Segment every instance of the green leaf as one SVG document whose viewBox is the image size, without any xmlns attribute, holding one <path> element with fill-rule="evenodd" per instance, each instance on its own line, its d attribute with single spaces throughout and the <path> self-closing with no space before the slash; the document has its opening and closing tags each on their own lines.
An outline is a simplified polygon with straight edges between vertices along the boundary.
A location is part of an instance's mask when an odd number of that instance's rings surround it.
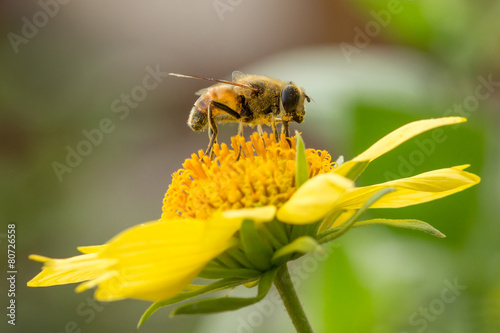
<svg viewBox="0 0 500 333">
<path fill-rule="evenodd" d="M 240 232 L 240 237 L 243 248 L 246 255 L 251 264 L 257 268 L 263 271 L 269 269 L 271 266 L 271 261 L 272 251 L 264 241 L 263 241 L 256 228 L 254 221 L 248 220 L 244 220 Z"/>
<path fill-rule="evenodd" d="M 296 153 L 296 187 L 299 188 L 302 184 L 308 180 L 309 176 L 308 163 L 305 152 L 305 146 L 303 140 L 300 135 L 298 131 L 296 131 L 296 144 L 297 148 Z"/>
<path fill-rule="evenodd" d="M 155 312 L 162 307 L 177 303 L 190 298 L 204 294 L 209 292 L 231 288 L 233 288 L 244 283 L 248 282 L 248 280 L 244 280 L 237 278 L 229 278 L 225 279 L 222 279 L 213 283 L 196 290 L 188 292 L 184 292 L 173 298 L 156 302 L 151 305 L 144 313 L 141 318 L 137 326 L 138 327 L 144 324 L 147 319 Z"/>
<path fill-rule="evenodd" d="M 369 225 L 386 225 L 400 228 L 404 228 L 416 230 L 421 231 L 440 238 L 445 238 L 446 236 L 438 230 L 426 222 L 414 219 L 386 219 L 378 218 L 374 219 L 356 222 L 352 227 L 359 227 Z"/>
<path fill-rule="evenodd" d="M 170 314 L 173 316 L 182 314 L 186 315 L 215 313 L 235 310 L 257 303 L 265 297 L 272 285 L 276 274 L 277 268 L 264 272 L 260 278 L 257 296 L 252 298 L 231 298 L 227 297 L 203 300 L 187 304 L 177 308 Z"/>
<path fill-rule="evenodd" d="M 276 251 L 272 258 L 272 264 L 282 264 L 291 254 L 296 253 L 302 253 L 304 254 L 316 250 L 320 246 L 314 238 L 307 236 L 302 237 L 298 238 L 289 244 Z"/>
</svg>

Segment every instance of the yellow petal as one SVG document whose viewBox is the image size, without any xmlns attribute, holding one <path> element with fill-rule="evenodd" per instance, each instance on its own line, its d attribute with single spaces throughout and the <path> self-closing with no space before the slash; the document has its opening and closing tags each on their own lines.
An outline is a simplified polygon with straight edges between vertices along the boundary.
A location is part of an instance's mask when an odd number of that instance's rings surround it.
<svg viewBox="0 0 500 333">
<path fill-rule="evenodd" d="M 336 227 L 341 225 L 345 223 L 351 219 L 355 214 L 358 211 L 353 209 L 352 210 L 348 210 L 342 211 L 342 212 L 335 220 L 331 226 L 332 227 Z"/>
<path fill-rule="evenodd" d="M 225 211 L 221 213 L 224 218 L 229 219 L 251 219 L 258 223 L 261 222 L 268 222 L 272 220 L 276 214 L 276 206 L 265 206 L 263 207 L 250 208 L 235 210 L 231 210 Z"/>
<path fill-rule="evenodd" d="M 100 283 L 95 297 L 100 300 L 114 300 L 126 297 L 144 299 L 154 301 L 170 298 L 182 291 L 198 274 L 206 264 L 225 250 L 231 245 L 230 239 L 239 228 L 239 224 L 222 223 L 192 219 L 178 219 L 148 223 L 134 227 L 120 234 L 111 240 L 108 246 L 101 254 L 105 257 L 114 258 L 118 260 L 116 267 L 118 274 L 105 281 Z"/>
<path fill-rule="evenodd" d="M 277 212 L 277 217 L 280 221 L 292 224 L 307 224 L 315 222 L 322 218 L 334 207 L 336 202 L 344 193 L 348 189 L 353 187 L 353 182 L 339 175 L 331 173 L 322 174 L 312 178 L 305 182 Z"/>
<path fill-rule="evenodd" d="M 370 186 L 355 188 L 347 191 L 345 195 L 338 201 L 336 209 L 357 209 L 361 207 L 366 200 L 381 189 L 391 187 L 397 190 L 387 194 L 370 207 L 373 208 L 392 208 L 403 207 L 423 203 L 441 198 L 463 190 L 480 182 L 480 177 L 462 170 L 469 166 L 465 165 L 450 168 L 435 170 L 410 177 Z"/>
<path fill-rule="evenodd" d="M 30 255 L 29 258 L 35 261 L 43 262 L 44 264 L 43 270 L 39 274 L 29 281 L 27 285 L 31 287 L 40 287 L 76 283 L 97 278 L 105 272 L 107 268 L 114 264 L 114 260 L 110 259 L 99 259 L 95 253 L 91 254 L 86 254 L 68 258 L 66 259 L 53 259 L 36 255 Z"/>
<path fill-rule="evenodd" d="M 103 245 L 89 246 L 85 246 L 77 247 L 78 251 L 79 251 L 84 254 L 101 252 L 106 246 L 105 244 Z"/>
<path fill-rule="evenodd" d="M 357 178 L 371 161 L 385 154 L 406 141 L 426 131 L 442 126 L 461 123 L 467 121 L 467 119 L 462 117 L 442 117 L 444 118 L 429 119 L 416 121 L 405 125 L 388 134 L 374 144 L 365 151 L 350 161 L 346 162 L 334 170 L 334 172 L 350 179 L 354 179 Z"/>
<path fill-rule="evenodd" d="M 78 292 L 98 285 L 95 296 L 98 300 L 107 301 L 129 298 L 135 298 L 155 301 L 172 297 L 179 293 L 191 282 L 207 263 L 233 244 L 231 238 L 239 228 L 241 221 L 219 219 L 215 220 L 178 219 L 176 220 L 163 220 L 146 223 L 128 229 L 114 237 L 104 246 L 82 248 L 81 251 L 89 253 L 66 259 L 52 259 L 39 256 L 30 256 L 31 259 L 44 262 L 43 271 L 27 284 L 34 287 L 87 281 L 76 288 Z"/>
</svg>

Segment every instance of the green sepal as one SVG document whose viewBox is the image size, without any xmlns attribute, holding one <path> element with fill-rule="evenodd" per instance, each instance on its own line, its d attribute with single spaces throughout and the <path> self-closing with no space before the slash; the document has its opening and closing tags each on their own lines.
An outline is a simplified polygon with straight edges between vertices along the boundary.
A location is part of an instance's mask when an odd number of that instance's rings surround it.
<svg viewBox="0 0 500 333">
<path fill-rule="evenodd" d="M 223 254 L 229 256 L 239 263 L 241 267 L 252 269 L 256 268 L 248 259 L 246 255 L 242 250 L 242 249 L 237 247 L 233 247 L 226 250 Z"/>
<path fill-rule="evenodd" d="M 197 277 L 207 279 L 212 279 L 229 278 L 231 277 L 243 279 L 248 279 L 257 278 L 261 273 L 261 271 L 251 269 L 243 268 L 234 268 L 212 267 L 206 267 L 199 273 Z"/>
<path fill-rule="evenodd" d="M 233 269 L 242 268 L 242 265 L 233 257 L 227 253 L 227 251 L 218 256 L 216 259 L 221 265 L 221 266 Z"/>
<path fill-rule="evenodd" d="M 202 300 L 184 305 L 177 308 L 170 314 L 171 316 L 180 315 L 208 314 L 236 310 L 253 304 L 258 302 L 264 298 L 270 289 L 273 283 L 276 274 L 277 268 L 274 268 L 263 273 L 260 279 L 259 283 L 257 296 L 252 298 L 233 298 L 227 297 Z"/>
<path fill-rule="evenodd" d="M 231 288 L 233 288 L 250 281 L 237 278 L 228 278 L 219 280 L 201 288 L 191 291 L 182 293 L 172 298 L 166 300 L 158 301 L 154 303 L 145 311 L 140 320 L 137 326 L 138 328 L 145 323 L 146 320 L 155 312 L 159 309 L 166 306 L 183 301 L 190 298 L 204 294 L 209 292 Z"/>
<path fill-rule="evenodd" d="M 344 177 L 352 180 L 356 180 L 359 175 L 361 175 L 366 168 L 370 163 L 369 159 L 364 161 L 350 161 L 343 163 L 340 167 L 336 168 L 334 172 Z"/>
<path fill-rule="evenodd" d="M 267 240 L 270 245 L 273 249 L 273 250 L 281 248 L 284 244 L 280 242 L 280 240 L 264 225 L 263 225 L 260 230 L 263 235 L 264 239 Z"/>
<path fill-rule="evenodd" d="M 314 223 L 307 224 L 301 225 L 291 225 L 290 228 L 290 240 L 292 241 L 299 238 L 299 237 L 306 236 L 315 236 L 317 233 L 320 223 L 316 222 Z"/>
<path fill-rule="evenodd" d="M 256 228 L 254 221 L 250 220 L 244 220 L 241 227 L 240 232 L 240 238 L 243 249 L 248 259 L 253 266 L 262 271 L 269 269 L 271 266 L 271 262 L 272 250 L 267 243 L 263 241 Z"/>
<path fill-rule="evenodd" d="M 285 245 L 289 243 L 289 237 L 287 229 L 288 225 L 282 223 L 275 218 L 273 221 L 266 223 L 263 224 L 262 227 L 268 230 L 273 236 L 281 245 Z"/>
<path fill-rule="evenodd" d="M 410 229 L 424 232 L 433 236 L 440 238 L 445 238 L 446 236 L 437 229 L 432 226 L 426 222 L 414 219 L 386 219 L 378 218 L 374 219 L 356 222 L 352 227 L 358 227 L 370 225 L 386 225 L 394 227 Z"/>
<path fill-rule="evenodd" d="M 271 260 L 273 264 L 278 265 L 282 264 L 288 260 L 291 256 L 291 255 L 295 253 L 299 253 L 304 254 L 315 250 L 321 247 L 315 239 L 311 237 L 307 236 L 303 236 L 298 238 L 289 244 L 281 248 L 275 252 Z"/>
<path fill-rule="evenodd" d="M 338 228 L 328 230 L 320 233 L 318 238 L 320 244 L 322 244 L 333 240 L 341 236 L 351 228 L 359 218 L 363 214 L 377 201 L 385 195 L 395 191 L 395 189 L 389 187 L 380 190 L 371 196 L 363 205 L 348 221 L 343 224 Z"/>
<path fill-rule="evenodd" d="M 318 230 L 318 233 L 321 233 L 330 229 L 332 229 L 331 227 L 335 221 L 343 212 L 343 210 L 336 210 L 338 211 L 333 211 L 327 214 L 326 216 L 321 223 L 321 224 Z"/>
<path fill-rule="evenodd" d="M 305 152 L 305 146 L 303 140 L 298 131 L 296 131 L 296 180 L 296 188 L 298 188 L 305 182 L 309 179 L 309 174 L 308 163 L 307 158 Z"/>
</svg>

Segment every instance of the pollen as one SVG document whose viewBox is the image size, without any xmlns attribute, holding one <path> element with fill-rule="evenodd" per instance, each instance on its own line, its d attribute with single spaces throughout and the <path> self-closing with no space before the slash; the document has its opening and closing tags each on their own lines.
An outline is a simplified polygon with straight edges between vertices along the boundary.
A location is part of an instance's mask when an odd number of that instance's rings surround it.
<svg viewBox="0 0 500 333">
<path fill-rule="evenodd" d="M 183 163 L 183 168 L 174 173 L 172 182 L 166 193 L 163 203 L 162 219 L 179 218 L 192 218 L 207 219 L 216 209 L 221 211 L 235 209 L 250 208 L 267 205 L 273 205 L 278 208 L 289 199 L 296 190 L 295 178 L 296 160 L 296 137 L 286 138 L 277 141 L 273 135 L 253 133 L 248 141 L 240 136 L 231 137 L 231 148 L 224 144 L 214 144 L 214 150 L 215 156 L 212 160 L 200 150 L 198 154 L 194 154 Z M 308 162 L 309 177 L 332 171 L 336 166 L 328 152 L 323 150 L 307 149 L 306 154 Z"/>
</svg>

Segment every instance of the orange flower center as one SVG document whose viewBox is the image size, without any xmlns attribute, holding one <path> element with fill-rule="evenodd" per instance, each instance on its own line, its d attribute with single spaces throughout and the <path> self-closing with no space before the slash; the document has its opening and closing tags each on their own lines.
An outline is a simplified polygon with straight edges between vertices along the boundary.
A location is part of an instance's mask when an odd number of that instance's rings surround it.
<svg viewBox="0 0 500 333">
<path fill-rule="evenodd" d="M 296 190 L 295 180 L 296 158 L 296 137 L 276 141 L 273 135 L 253 133 L 248 142 L 242 137 L 236 136 L 231 138 L 232 150 L 225 144 L 214 146 L 215 157 L 213 161 L 200 150 L 198 155 L 194 154 L 184 162 L 183 168 L 174 173 L 172 182 L 167 191 L 163 203 L 163 211 L 162 218 L 193 218 L 206 219 L 216 210 L 224 210 L 249 208 L 266 205 L 273 205 L 279 208 Z M 332 171 L 336 166 L 328 152 L 311 149 L 306 149 L 306 156 L 308 161 L 309 177 Z"/>
</svg>

